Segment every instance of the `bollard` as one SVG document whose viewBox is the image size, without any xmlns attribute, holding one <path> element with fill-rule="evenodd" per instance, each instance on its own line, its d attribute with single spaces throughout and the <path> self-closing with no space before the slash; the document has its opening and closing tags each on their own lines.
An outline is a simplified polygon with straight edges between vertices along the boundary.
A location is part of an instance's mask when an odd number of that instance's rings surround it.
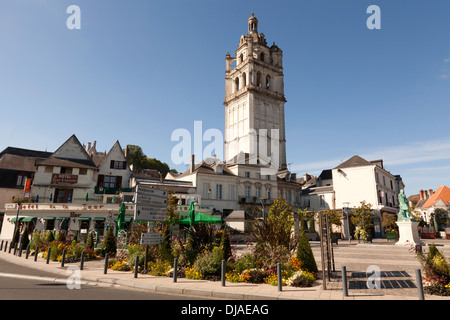
<svg viewBox="0 0 450 320">
<path fill-rule="evenodd" d="M 22 251 L 23 247 L 22 249 L 22 242 L 19 246 L 18 256 L 21 257 L 22 255 Z"/>
<path fill-rule="evenodd" d="M 226 284 L 226 261 L 224 260 L 222 260 L 221 267 L 221 282 L 222 286 L 225 286 Z"/>
<path fill-rule="evenodd" d="M 8 241 L 6 241 L 4 249 L 4 252 L 8 251 L 7 250 L 8 245 Z"/>
<path fill-rule="evenodd" d="M 36 246 L 34 258 L 35 263 L 37 260 L 38 255 L 39 251 L 39 247 L 37 246 Z"/>
<path fill-rule="evenodd" d="M 49 264 L 50 256 L 51 252 L 51 248 L 48 248 L 47 255 L 46 264 Z"/>
<path fill-rule="evenodd" d="M 13 255 L 16 255 L 17 253 L 18 245 L 16 242 L 14 246 L 14 251 Z"/>
<path fill-rule="evenodd" d="M 342 275 L 342 279 L 343 293 L 344 297 L 347 297 L 348 295 L 347 277 L 346 270 L 346 266 L 342 266 L 342 272 L 341 270 Z"/>
<path fill-rule="evenodd" d="M 61 262 L 61 267 L 64 267 L 65 261 L 66 249 L 63 249 L 62 257 Z"/>
<path fill-rule="evenodd" d="M 135 259 L 134 274 L 134 278 L 137 278 L 138 276 L 138 271 L 139 259 L 139 255 L 137 255 Z"/>
<path fill-rule="evenodd" d="M 30 250 L 30 246 L 28 243 L 26 250 L 26 257 L 24 258 L 28 259 Z"/>
<path fill-rule="evenodd" d="M 277 277 L 278 287 L 278 291 L 282 291 L 282 284 L 281 267 L 281 263 L 277 263 Z"/>
<path fill-rule="evenodd" d="M 108 264 L 108 253 L 106 253 L 105 256 L 105 261 L 104 270 L 104 274 L 107 274 Z"/>
<path fill-rule="evenodd" d="M 173 282 L 177 282 L 178 265 L 178 258 L 174 258 L 173 278 Z"/>
<path fill-rule="evenodd" d="M 12 248 L 12 242 L 11 240 L 8 252 L 10 255 Z"/>
<path fill-rule="evenodd" d="M 81 253 L 80 264 L 80 270 L 83 270 L 84 266 L 84 257 L 85 253 L 84 249 Z"/>
<path fill-rule="evenodd" d="M 416 269 L 416 278 L 417 286 L 418 290 L 419 300 L 425 300 L 423 289 L 422 278 L 421 274 L 421 270 L 420 269 Z"/>
<path fill-rule="evenodd" d="M 4 240 L 1 241 L 0 250 L 1 252 L 3 249 L 4 241 Z"/>
</svg>

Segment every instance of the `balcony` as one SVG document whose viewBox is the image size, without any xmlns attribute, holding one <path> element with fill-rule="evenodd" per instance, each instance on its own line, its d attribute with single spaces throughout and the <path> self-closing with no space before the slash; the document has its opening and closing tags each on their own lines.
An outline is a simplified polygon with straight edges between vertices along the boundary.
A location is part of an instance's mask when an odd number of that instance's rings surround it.
<svg viewBox="0 0 450 320">
<path fill-rule="evenodd" d="M 132 188 L 117 188 L 101 187 L 97 187 L 96 185 L 94 193 L 97 194 L 106 194 L 115 195 L 120 193 L 121 192 L 132 192 Z"/>
</svg>

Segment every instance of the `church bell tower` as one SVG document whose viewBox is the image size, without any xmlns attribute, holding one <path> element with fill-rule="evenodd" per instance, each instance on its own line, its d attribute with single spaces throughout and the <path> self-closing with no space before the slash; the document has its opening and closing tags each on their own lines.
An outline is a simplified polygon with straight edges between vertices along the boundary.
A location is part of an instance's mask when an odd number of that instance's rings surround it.
<svg viewBox="0 0 450 320">
<path fill-rule="evenodd" d="M 235 58 L 228 53 L 226 55 L 225 87 L 225 161 L 229 161 L 241 153 L 253 155 L 257 155 L 258 163 L 265 159 L 270 161 L 272 166 L 276 165 L 278 171 L 287 169 L 286 162 L 285 119 L 284 105 L 286 101 L 284 94 L 284 80 L 282 60 L 283 54 L 281 49 L 273 43 L 269 48 L 264 33 L 258 33 L 258 19 L 252 14 L 248 21 L 248 33 L 240 37 L 239 45 L 235 52 Z"/>
</svg>

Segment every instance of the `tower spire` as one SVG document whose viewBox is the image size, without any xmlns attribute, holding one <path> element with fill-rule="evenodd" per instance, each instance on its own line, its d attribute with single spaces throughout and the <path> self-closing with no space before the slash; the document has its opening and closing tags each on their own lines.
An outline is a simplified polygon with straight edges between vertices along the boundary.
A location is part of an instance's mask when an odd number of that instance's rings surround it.
<svg viewBox="0 0 450 320">
<path fill-rule="evenodd" d="M 248 20 L 248 33 L 252 33 L 253 32 L 258 33 L 257 29 L 258 25 L 258 20 L 254 15 L 254 11 L 253 13 L 252 11 L 251 16 Z"/>
</svg>

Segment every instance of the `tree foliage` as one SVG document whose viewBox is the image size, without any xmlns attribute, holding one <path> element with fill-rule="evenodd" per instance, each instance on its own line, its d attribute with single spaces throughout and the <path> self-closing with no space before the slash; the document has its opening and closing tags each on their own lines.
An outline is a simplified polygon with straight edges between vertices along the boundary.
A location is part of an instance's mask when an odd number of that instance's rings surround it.
<svg viewBox="0 0 450 320">
<path fill-rule="evenodd" d="M 295 250 L 297 243 L 297 239 L 295 236 L 293 231 L 294 223 L 292 208 L 284 198 L 280 195 L 271 206 L 269 210 L 268 218 L 262 221 L 258 220 L 255 222 L 252 234 L 256 240 L 256 244 L 255 248 L 257 253 L 274 261 L 277 259 L 281 259 L 286 256 L 291 254 Z"/>
<path fill-rule="evenodd" d="M 128 149 L 127 158 L 128 164 L 131 165 L 138 170 L 147 169 L 153 169 L 159 171 L 163 177 L 170 171 L 170 167 L 165 163 L 157 159 L 153 158 L 148 158 L 144 153 L 141 147 L 136 145 L 127 145 L 127 151 Z"/>
</svg>

